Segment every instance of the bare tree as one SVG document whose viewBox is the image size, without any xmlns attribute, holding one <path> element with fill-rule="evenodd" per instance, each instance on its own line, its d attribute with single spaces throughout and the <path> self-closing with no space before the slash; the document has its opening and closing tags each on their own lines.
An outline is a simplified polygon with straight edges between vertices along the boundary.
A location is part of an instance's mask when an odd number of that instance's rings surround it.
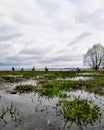
<svg viewBox="0 0 104 130">
<path fill-rule="evenodd" d="M 15 71 L 15 69 L 16 68 L 12 67 L 12 71 Z"/>
<path fill-rule="evenodd" d="M 49 68 L 45 67 L 45 71 L 48 71 L 48 69 Z"/>
<path fill-rule="evenodd" d="M 22 66 L 21 71 L 24 71 L 24 68 Z"/>
<path fill-rule="evenodd" d="M 100 44 L 95 44 L 97 45 L 93 45 L 93 46 L 90 50 L 89 48 L 87 52 L 84 56 L 84 64 L 87 65 L 88 65 L 92 68 L 96 70 L 98 70 L 102 63 L 104 59 L 104 47 Z"/>
<path fill-rule="evenodd" d="M 33 66 L 32 71 L 35 71 L 35 67 L 34 68 Z"/>
</svg>

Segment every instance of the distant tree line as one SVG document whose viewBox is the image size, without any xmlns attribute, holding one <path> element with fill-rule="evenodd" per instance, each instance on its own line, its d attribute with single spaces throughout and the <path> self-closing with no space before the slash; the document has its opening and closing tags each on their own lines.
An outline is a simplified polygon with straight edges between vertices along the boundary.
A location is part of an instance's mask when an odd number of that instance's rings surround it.
<svg viewBox="0 0 104 130">
<path fill-rule="evenodd" d="M 48 69 L 47 66 L 46 68 L 45 66 L 44 71 L 46 71 L 47 73 Z M 35 71 L 35 67 L 34 66 L 31 70 L 31 71 Z M 24 71 L 24 70 L 23 66 L 20 70 L 20 71 Z M 15 71 L 15 69 L 16 68 L 12 67 L 12 71 Z"/>
</svg>

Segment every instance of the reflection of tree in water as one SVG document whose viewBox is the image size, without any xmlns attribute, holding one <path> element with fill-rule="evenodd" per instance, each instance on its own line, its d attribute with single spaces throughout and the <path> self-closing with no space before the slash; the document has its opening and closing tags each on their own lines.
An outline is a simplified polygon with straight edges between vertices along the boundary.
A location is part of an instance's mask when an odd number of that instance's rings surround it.
<svg viewBox="0 0 104 130">
<path fill-rule="evenodd" d="M 58 114 L 63 117 L 65 121 L 64 128 L 65 128 L 67 124 L 69 125 L 68 128 L 70 128 L 74 122 L 79 128 L 81 129 L 79 130 L 83 130 L 83 127 L 85 127 L 89 124 L 94 125 L 95 122 L 98 121 L 100 122 L 101 116 L 102 115 L 100 109 L 97 105 L 92 104 L 92 102 L 87 100 L 88 99 L 81 99 L 79 97 L 77 98 L 73 99 L 75 100 L 60 100 L 56 106 L 56 110 Z"/>
</svg>

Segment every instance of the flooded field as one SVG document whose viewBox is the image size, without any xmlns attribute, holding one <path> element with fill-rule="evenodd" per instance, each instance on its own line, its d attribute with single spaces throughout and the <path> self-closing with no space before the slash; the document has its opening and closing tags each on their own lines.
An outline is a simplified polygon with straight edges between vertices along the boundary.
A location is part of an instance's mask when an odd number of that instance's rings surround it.
<svg viewBox="0 0 104 130">
<path fill-rule="evenodd" d="M 85 85 L 89 87 L 89 82 L 93 88 L 92 82 L 92 78 L 88 77 L 82 77 L 82 76 L 78 78 L 77 75 L 74 77 L 68 75 L 62 80 L 54 80 L 57 78 L 61 79 L 64 77 L 55 77 L 55 75 L 51 75 L 56 78 L 54 78 L 50 79 L 51 74 L 43 76 L 41 75 L 30 78 L 24 78 L 21 80 L 17 82 L 16 81 L 10 82 L 5 80 L 1 80 L 0 83 L 0 118 L 1 116 L 0 123 L 0 130 L 69 130 L 67 129 L 74 130 L 103 130 L 104 128 L 104 97 L 101 92 L 100 94 L 96 93 L 87 87 L 85 89 Z M 96 104 L 96 109 L 99 111 L 96 111 L 96 116 L 94 116 L 94 119 L 91 116 L 91 120 L 88 119 L 90 122 L 86 124 L 86 122 L 83 123 L 83 119 L 80 120 L 81 125 L 78 125 L 74 118 L 72 119 L 74 120 L 67 118 L 68 120 L 69 119 L 66 123 L 66 118 L 65 119 L 60 111 L 62 109 L 59 104 L 59 101 L 63 102 L 64 101 L 71 101 L 75 99 L 89 101 L 91 101 L 92 106 Z M 37 86 L 37 90 L 35 87 L 34 91 L 30 91 L 26 92 L 22 91 L 18 91 L 15 86 L 22 86 L 26 87 L 27 86 L 32 87 L 30 86 Z M 20 77 L 17 75 L 18 76 L 13 76 L 16 78 Z M 72 81 L 67 80 L 72 78 Z M 70 127 L 70 123 L 71 121 L 72 125 Z M 93 119 L 93 123 L 90 123 L 92 120 Z M 69 112 L 72 113 L 71 109 Z M 75 86 L 76 84 L 76 88 L 74 88 Z M 70 88 L 66 87 L 70 86 Z M 96 90 L 100 91 L 99 89 Z M 39 77 L 38 79 L 36 78 Z M 59 89 L 57 88 L 60 87 Z M 58 90 L 60 89 L 61 91 Z"/>
</svg>

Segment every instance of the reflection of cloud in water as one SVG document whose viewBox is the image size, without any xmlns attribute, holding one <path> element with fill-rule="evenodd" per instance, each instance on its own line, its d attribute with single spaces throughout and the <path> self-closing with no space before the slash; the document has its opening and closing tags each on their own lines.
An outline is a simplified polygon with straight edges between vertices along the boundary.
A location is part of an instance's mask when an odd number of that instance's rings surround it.
<svg viewBox="0 0 104 130">
<path fill-rule="evenodd" d="M 82 81 L 90 80 L 92 78 L 90 77 L 76 76 L 78 77 L 68 78 L 63 78 L 65 79 L 61 78 L 57 78 L 57 80 L 70 80 L 75 81 L 84 80 Z"/>
<path fill-rule="evenodd" d="M 81 98 L 84 99 L 82 98 L 86 99 L 91 100 L 103 110 L 104 110 L 104 97 L 103 96 L 95 95 L 97 94 L 87 92 L 83 90 L 78 90 L 74 91 L 68 92 L 68 94 L 71 98 L 75 97 L 79 97 L 80 95 L 80 99 Z"/>
<path fill-rule="evenodd" d="M 58 125 L 62 128 L 64 124 L 64 120 L 58 116 L 57 117 L 55 109 L 52 108 L 55 107 L 57 102 L 59 98 L 55 97 L 56 98 L 49 98 L 42 97 L 37 93 L 31 93 L 19 95 L 18 93 L 14 95 L 10 94 L 11 93 L 6 93 L 5 90 L 2 90 L 1 92 L 0 90 L 0 94 L 2 97 L 0 101 L 1 104 L 5 105 L 5 103 L 8 107 L 8 103 L 9 105 L 12 101 L 24 116 L 24 124 L 18 126 L 18 129 L 21 130 L 34 130 L 35 128 L 45 130 L 49 128 L 51 129 L 49 130 L 58 130 L 56 129 Z M 101 109 L 102 111 L 104 108 L 104 98 L 103 96 L 99 96 L 92 93 L 87 92 L 79 90 L 75 91 L 72 91 L 67 93 L 67 95 L 69 95 L 68 99 L 72 99 L 74 95 L 75 96 L 77 97 L 80 95 L 81 98 L 84 98 L 89 100 L 93 100 L 95 104 L 97 104 Z M 102 120 L 102 124 L 97 124 L 96 122 L 96 126 L 88 126 L 88 129 L 86 127 L 86 130 L 93 129 L 94 130 L 97 126 L 98 128 L 96 129 L 103 130 L 103 126 L 104 120 Z M 3 130 L 11 130 L 11 129 L 16 130 L 18 130 L 17 129 L 12 121 L 10 124 L 8 122 L 8 126 L 5 127 L 5 129 L 3 127 Z M 18 83 L 14 84 L 15 85 L 14 86 L 18 84 L 36 84 L 36 82 L 38 81 L 30 79 L 32 80 L 23 81 L 22 83 L 22 81 Z M 74 130 L 72 129 L 78 130 L 77 126 L 73 125 L 71 129 L 69 130 Z M 49 124 L 50 125 L 47 125 L 48 121 L 50 121 Z M 13 84 L 9 83 L 12 85 L 14 85 Z"/>
<path fill-rule="evenodd" d="M 66 78 L 66 80 L 70 80 L 74 81 L 83 80 L 85 81 L 90 79 L 92 78 L 87 77 L 83 77 L 79 76 L 81 77 L 68 78 Z"/>
</svg>

